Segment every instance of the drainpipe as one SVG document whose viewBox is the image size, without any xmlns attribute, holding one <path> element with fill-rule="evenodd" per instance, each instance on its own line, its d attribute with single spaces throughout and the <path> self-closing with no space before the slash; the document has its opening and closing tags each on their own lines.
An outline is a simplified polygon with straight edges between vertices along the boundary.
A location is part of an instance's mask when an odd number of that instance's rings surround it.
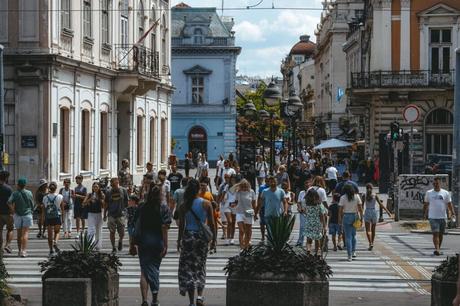
<svg viewBox="0 0 460 306">
<path fill-rule="evenodd" d="M 455 79 L 454 92 L 454 98 L 455 96 L 454 105 L 454 137 L 453 141 L 454 145 L 453 152 L 453 174 L 452 178 L 453 186 L 453 201 L 454 205 L 458 205 L 460 189 L 460 156 L 457 154 L 460 154 L 460 48 L 455 49 L 456 57 Z M 459 207 L 457 207 L 458 218 L 457 219 L 457 225 L 459 228 L 460 211 Z"/>
</svg>

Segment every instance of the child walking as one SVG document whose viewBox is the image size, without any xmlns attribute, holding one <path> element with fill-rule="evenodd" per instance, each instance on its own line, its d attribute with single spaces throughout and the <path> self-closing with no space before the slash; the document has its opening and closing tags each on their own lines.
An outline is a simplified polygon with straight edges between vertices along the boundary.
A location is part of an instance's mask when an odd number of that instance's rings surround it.
<svg viewBox="0 0 460 306">
<path fill-rule="evenodd" d="M 307 193 L 306 198 L 306 203 L 305 216 L 306 220 L 305 231 L 305 236 L 307 240 L 306 248 L 308 253 L 310 254 L 313 240 L 315 241 L 315 255 L 317 255 L 319 250 L 321 240 L 325 231 L 325 216 L 321 208 L 322 203 L 320 197 L 318 193 L 315 189 L 311 188 Z"/>
<path fill-rule="evenodd" d="M 329 226 L 329 235 L 331 235 L 332 236 L 333 248 L 334 251 L 337 251 L 337 249 L 341 250 L 343 249 L 340 243 L 342 236 L 341 232 L 342 232 L 341 226 L 338 221 L 339 213 L 339 208 L 338 203 L 340 199 L 340 194 L 335 193 L 333 196 L 332 202 L 329 206 L 328 209 L 329 223 L 328 228 Z"/>
</svg>

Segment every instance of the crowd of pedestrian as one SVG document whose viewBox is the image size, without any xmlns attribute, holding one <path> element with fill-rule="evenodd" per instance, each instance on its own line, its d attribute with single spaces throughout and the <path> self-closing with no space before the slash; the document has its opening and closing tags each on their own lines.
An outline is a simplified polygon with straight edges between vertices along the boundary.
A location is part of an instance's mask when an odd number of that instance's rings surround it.
<svg viewBox="0 0 460 306">
<path fill-rule="evenodd" d="M 374 192 L 372 183 L 366 184 L 366 192 L 360 194 L 358 186 L 346 168 L 339 172 L 337 162 L 316 152 L 303 150 L 297 159 L 288 159 L 286 164 L 268 165 L 263 155 L 257 156 L 255 166 L 257 182 L 253 185 L 241 171 L 233 155 L 221 156 L 217 162 L 215 173 L 210 174 L 210 167 L 205 154 L 199 153 L 194 161 L 189 153 L 184 160 L 185 176 L 177 170 L 177 163 L 171 163 L 169 173 L 165 170 L 154 171 L 152 163 L 148 163 L 140 187 L 134 186 L 128 160 L 123 160 L 118 176 L 110 179 L 110 187 L 94 182 L 89 192 L 83 184 L 83 176 L 76 176 L 74 189 L 70 179 L 65 179 L 61 188 L 54 182 L 40 181 L 35 197 L 27 188 L 27 179 L 19 178 L 15 192 L 8 184 L 8 171 L 0 172 L 0 234 L 6 225 L 6 240 L 0 235 L 1 249 L 8 253 L 12 253 L 13 228 L 17 229 L 18 256 L 26 257 L 29 230 L 33 223 L 33 214 L 37 215 L 38 231 L 37 238 L 47 238 L 50 257 L 60 252 L 59 241 L 61 234 L 64 240 L 82 235 L 86 228 L 88 235 L 97 242 L 97 250 L 102 250 L 102 227 L 105 221 L 109 232 L 110 247 L 113 253 L 121 252 L 124 246 L 125 226 L 128 232 L 129 254 L 138 255 L 141 269 L 140 283 L 143 306 L 147 305 L 149 287 L 152 298 L 152 305 L 158 305 L 159 277 L 162 258 L 168 253 L 168 231 L 173 219 L 178 227 L 177 250 L 180 254 L 178 276 L 180 294 L 189 297 L 190 305 L 204 306 L 204 291 L 206 280 L 206 262 L 208 254 L 216 250 L 218 230 L 222 233 L 223 246 L 238 245 L 242 251 L 252 245 L 253 224 L 259 220 L 262 244 L 265 239 L 266 230 L 272 219 L 281 216 L 298 216 L 299 230 L 296 245 L 305 248 L 309 253 L 321 255 L 328 250 L 328 241 L 331 236 L 333 251 L 346 250 L 346 260 L 351 261 L 357 257 L 356 230 L 364 225 L 370 252 L 374 246 L 378 216 L 377 208 L 381 207 L 392 216 Z M 425 195 L 426 213 L 434 233 L 435 255 L 439 255 L 442 242 L 446 213 L 453 214 L 449 193 L 439 187 L 439 180 L 435 179 L 434 188 Z M 190 177 L 190 170 L 193 166 L 197 169 L 194 177 Z M 236 227 L 239 235 L 235 240 Z"/>
</svg>

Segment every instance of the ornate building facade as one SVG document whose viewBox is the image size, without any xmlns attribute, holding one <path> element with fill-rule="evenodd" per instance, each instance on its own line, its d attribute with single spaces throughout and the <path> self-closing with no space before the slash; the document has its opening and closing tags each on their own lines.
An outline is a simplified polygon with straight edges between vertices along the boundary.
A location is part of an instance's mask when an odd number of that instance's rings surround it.
<svg viewBox="0 0 460 306">
<path fill-rule="evenodd" d="M 43 1 L 29 0 L 0 0 L 0 43 L 5 46 L 5 79 L 6 101 L 5 109 L 6 129 L 5 144 L 11 160 L 7 168 L 12 174 L 12 179 L 25 175 L 33 184 L 42 178 L 59 181 L 80 174 L 89 180 L 97 176 L 116 175 L 123 158 L 130 161 L 132 173 L 140 176 L 147 161 L 152 161 L 157 169 L 166 166 L 170 148 L 170 111 L 172 88 L 169 74 L 170 58 L 170 2 L 163 0 L 84 0 L 80 1 L 62 0 Z M 156 26 L 149 30 L 156 21 Z"/>
<path fill-rule="evenodd" d="M 172 9 L 172 79 L 176 89 L 173 98 L 172 115 L 173 119 L 172 136 L 175 141 L 174 153 L 182 159 L 187 152 L 191 152 L 195 155 L 200 152 L 206 154 L 209 161 L 213 164 L 217 161 L 220 154 L 227 155 L 236 151 L 236 114 L 235 91 L 236 63 L 237 57 L 241 51 L 240 47 L 235 46 L 235 38 L 232 30 L 234 23 L 232 18 L 219 17 L 215 8 L 194 8 L 182 3 Z"/>
<path fill-rule="evenodd" d="M 348 108 L 354 115 L 359 116 L 365 131 L 366 149 L 368 156 L 377 155 L 393 121 L 397 121 L 405 132 L 410 131 L 410 125 L 403 119 L 403 110 L 407 104 L 415 104 L 420 110 L 420 117 L 413 125 L 415 131 L 411 143 L 412 158 L 416 170 L 423 171 L 423 167 L 431 154 L 452 155 L 453 140 L 454 60 L 454 52 L 460 45 L 460 2 L 453 0 L 427 0 L 423 1 L 409 0 L 384 0 L 380 1 L 368 0 L 365 4 L 364 14 L 350 25 L 350 31 L 344 49 L 347 55 L 348 89 Z"/>
</svg>

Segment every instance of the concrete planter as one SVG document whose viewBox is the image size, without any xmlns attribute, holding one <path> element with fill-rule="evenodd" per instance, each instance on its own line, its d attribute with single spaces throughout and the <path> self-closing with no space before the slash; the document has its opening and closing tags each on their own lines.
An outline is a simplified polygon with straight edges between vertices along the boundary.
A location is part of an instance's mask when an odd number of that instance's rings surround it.
<svg viewBox="0 0 460 306">
<path fill-rule="evenodd" d="M 431 302 L 431 306 L 438 306 L 451 305 L 457 293 L 457 283 L 454 281 L 449 281 L 441 280 L 441 275 L 438 273 L 434 273 L 431 280 L 432 287 Z"/>
<path fill-rule="evenodd" d="M 49 278 L 42 281 L 43 286 L 42 289 L 42 300 L 43 305 L 52 306 L 72 305 L 75 306 L 119 306 L 119 273 L 109 273 L 107 280 L 100 276 L 92 280 L 89 278 Z"/>
<path fill-rule="evenodd" d="M 241 305 L 250 306 L 327 306 L 329 297 L 329 284 L 328 280 L 312 279 L 304 275 L 277 275 L 270 273 L 255 275 L 248 277 L 234 275 L 227 277 L 226 306 L 239 306 Z"/>
</svg>

